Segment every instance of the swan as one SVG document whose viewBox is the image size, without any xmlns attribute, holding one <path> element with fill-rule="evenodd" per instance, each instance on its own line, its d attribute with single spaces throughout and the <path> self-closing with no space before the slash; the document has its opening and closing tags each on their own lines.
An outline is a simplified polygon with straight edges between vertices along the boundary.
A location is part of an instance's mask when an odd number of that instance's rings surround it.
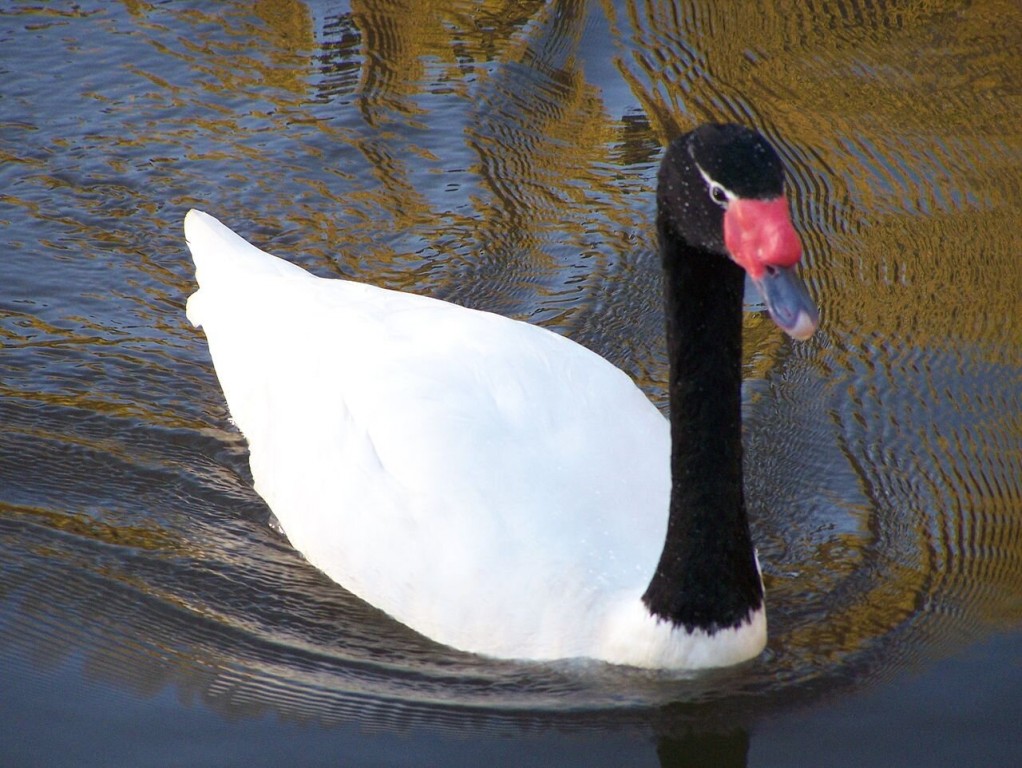
<svg viewBox="0 0 1022 768">
<path fill-rule="evenodd" d="M 795 339 L 807 339 L 818 325 L 818 312 L 795 271 L 802 249 L 788 212 L 781 159 L 760 134 L 743 126 L 706 124 L 670 143 L 658 172 L 656 225 L 665 280 L 670 422 L 623 372 L 588 349 L 547 329 L 447 302 L 344 280 L 320 278 L 253 246 L 209 215 L 192 209 L 183 223 L 199 287 L 187 302 L 187 318 L 207 336 L 211 358 L 233 420 L 247 439 L 254 483 L 296 550 L 335 582 L 428 638 L 466 652 L 503 659 L 545 661 L 585 658 L 644 668 L 693 669 L 737 664 L 761 653 L 767 636 L 763 586 L 743 499 L 741 427 L 741 344 L 744 278 L 748 273 L 776 324 Z"/>
</svg>

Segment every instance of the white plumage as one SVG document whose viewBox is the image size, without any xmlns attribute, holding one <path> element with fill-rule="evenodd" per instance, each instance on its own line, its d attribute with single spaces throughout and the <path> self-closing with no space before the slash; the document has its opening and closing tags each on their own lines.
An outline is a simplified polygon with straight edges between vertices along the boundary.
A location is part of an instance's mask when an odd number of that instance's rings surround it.
<svg viewBox="0 0 1022 768">
<path fill-rule="evenodd" d="M 319 278 L 252 246 L 204 212 L 190 211 L 184 225 L 201 287 L 188 301 L 188 318 L 206 332 L 215 367 L 233 418 L 248 440 L 256 488 L 272 509 L 293 545 L 331 578 L 400 621 L 443 644 L 491 656 L 524 659 L 593 658 L 645 667 L 694 667 L 727 664 L 756 654 L 765 640 L 765 614 L 758 610 L 748 625 L 715 633 L 688 633 L 650 615 L 641 600 L 664 544 L 670 492 L 670 425 L 626 374 L 586 348 L 543 328 L 431 299 L 341 280 Z"/>
</svg>

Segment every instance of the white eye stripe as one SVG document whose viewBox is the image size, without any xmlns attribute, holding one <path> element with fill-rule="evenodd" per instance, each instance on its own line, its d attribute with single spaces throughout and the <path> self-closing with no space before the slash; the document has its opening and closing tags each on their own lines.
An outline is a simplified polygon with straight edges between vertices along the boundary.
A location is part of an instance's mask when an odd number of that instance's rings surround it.
<svg viewBox="0 0 1022 768">
<path fill-rule="evenodd" d="M 707 184 L 711 198 L 715 202 L 724 207 L 737 198 L 735 194 L 713 179 L 696 163 L 696 167 L 702 177 Z"/>
</svg>

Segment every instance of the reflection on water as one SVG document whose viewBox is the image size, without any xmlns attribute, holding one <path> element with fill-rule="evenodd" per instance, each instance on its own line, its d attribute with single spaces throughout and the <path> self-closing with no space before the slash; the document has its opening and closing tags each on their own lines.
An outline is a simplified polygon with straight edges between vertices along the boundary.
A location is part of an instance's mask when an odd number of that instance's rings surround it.
<svg viewBox="0 0 1022 768">
<path fill-rule="evenodd" d="M 242 717 L 267 712 L 331 722 L 518 729 L 543 721 L 589 730 L 642 724 L 659 732 L 662 764 L 685 765 L 685 754 L 716 755 L 715 764 L 745 764 L 749 725 L 760 715 L 891 677 L 1022 618 L 1022 424 L 1017 207 L 1022 149 L 1018 119 L 1022 16 L 1013 4 L 827 4 L 771 3 L 752 20 L 741 4 L 625 2 L 352 2 L 350 8 L 282 1 L 218 4 L 215 11 L 136 2 L 65 11 L 25 5 L 1 11 L 0 215 L 9 247 L 0 271 L 0 644 L 8 664 L 49 666 L 84 653 L 89 674 L 147 696 L 173 684 L 182 696 Z M 316 271 L 417 291 L 541 323 L 577 339 L 624 367 L 661 406 L 665 381 L 658 276 L 651 240 L 652 183 L 662 141 L 704 119 L 749 121 L 765 130 L 790 167 L 794 213 L 807 249 L 806 277 L 824 312 L 822 331 L 809 345 L 791 345 L 758 312 L 747 315 L 747 494 L 770 596 L 772 638 L 766 655 L 750 665 L 680 680 L 589 665 L 524 666 L 479 660 L 431 645 L 313 572 L 266 524 L 267 511 L 249 486 L 244 443 L 229 424 L 202 340 L 182 314 L 193 281 L 179 226 L 188 206 L 204 207 L 260 244 Z"/>
</svg>

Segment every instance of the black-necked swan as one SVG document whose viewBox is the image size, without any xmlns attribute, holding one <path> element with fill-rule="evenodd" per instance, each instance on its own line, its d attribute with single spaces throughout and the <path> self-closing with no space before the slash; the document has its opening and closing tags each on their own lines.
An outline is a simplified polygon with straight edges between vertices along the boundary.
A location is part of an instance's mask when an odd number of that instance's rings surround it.
<svg viewBox="0 0 1022 768">
<path fill-rule="evenodd" d="M 553 332 L 526 323 L 429 298 L 312 274 L 254 247 L 210 216 L 193 209 L 184 222 L 200 288 L 188 301 L 187 317 L 203 329 L 232 418 L 248 440 L 254 482 L 296 549 L 338 584 L 422 634 L 456 649 L 506 659 L 553 660 L 583 657 L 637 667 L 682 669 L 731 665 L 758 655 L 766 643 L 764 591 L 744 505 L 741 434 L 741 347 L 744 275 L 750 274 L 775 322 L 795 339 L 809 338 L 818 323 L 817 311 L 795 271 L 802 247 L 789 217 L 781 159 L 761 135 L 738 125 L 704 125 L 670 143 L 658 173 L 656 226 L 665 277 L 670 423 L 624 373 L 593 352 Z"/>
</svg>

